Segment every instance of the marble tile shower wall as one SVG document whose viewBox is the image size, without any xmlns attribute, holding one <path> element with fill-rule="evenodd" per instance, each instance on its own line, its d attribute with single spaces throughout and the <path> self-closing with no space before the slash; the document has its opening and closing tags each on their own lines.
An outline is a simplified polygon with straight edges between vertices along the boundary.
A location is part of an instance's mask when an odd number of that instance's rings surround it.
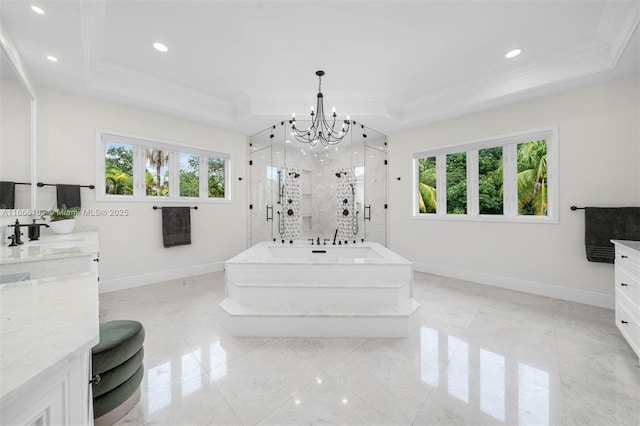
<svg viewBox="0 0 640 426">
<path fill-rule="evenodd" d="M 299 184 L 299 188 L 309 188 L 310 192 L 301 198 L 301 203 L 306 204 L 301 206 L 301 210 L 304 211 L 304 217 L 300 224 L 300 239 L 333 239 L 336 229 L 338 229 L 338 240 L 354 239 L 345 220 L 343 225 L 338 224 L 338 219 L 343 213 L 344 208 L 342 202 L 346 194 L 351 194 L 351 188 L 348 184 L 354 182 L 354 177 L 351 157 L 347 155 L 341 155 L 341 152 L 324 148 L 315 148 L 316 152 L 309 150 L 304 151 L 296 149 L 287 149 L 287 164 L 295 164 L 301 175 Z M 341 179 L 335 176 L 341 170 L 349 173 L 349 181 L 344 180 L 340 183 Z M 352 194 L 348 198 L 350 216 L 346 219 L 351 221 L 351 213 L 354 204 Z M 340 206 L 335 202 L 338 192 L 340 196 Z"/>
</svg>

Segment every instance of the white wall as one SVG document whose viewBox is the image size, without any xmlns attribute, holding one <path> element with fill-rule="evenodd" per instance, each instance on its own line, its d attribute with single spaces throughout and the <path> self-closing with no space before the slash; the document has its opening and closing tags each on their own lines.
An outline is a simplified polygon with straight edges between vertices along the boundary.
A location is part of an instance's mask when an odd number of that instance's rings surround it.
<svg viewBox="0 0 640 426">
<path fill-rule="evenodd" d="M 202 203 L 187 203 L 200 208 L 191 211 L 192 245 L 163 248 L 161 232 L 161 211 L 152 209 L 153 205 L 163 205 L 162 201 L 116 203 L 95 201 L 95 190 L 81 189 L 82 209 L 128 209 L 128 217 L 97 217 L 83 216 L 78 218 L 77 227 L 98 225 L 100 238 L 100 287 L 102 291 L 140 285 L 215 270 L 221 270 L 225 261 L 246 248 L 246 190 L 245 186 L 246 138 L 242 135 L 174 118 L 84 97 L 44 89 L 39 91 L 38 108 L 37 179 L 46 183 L 95 184 L 95 168 L 96 128 L 213 149 L 231 154 L 231 168 L 230 189 L 233 202 L 216 204 Z M 55 187 L 44 187 L 37 190 L 37 207 L 47 209 L 55 207 Z"/>
<path fill-rule="evenodd" d="M 438 273 L 572 300 L 613 307 L 613 265 L 587 262 L 584 249 L 584 211 L 570 211 L 569 206 L 640 206 L 640 140 L 639 75 L 628 78 L 504 107 L 411 130 L 390 137 L 389 157 L 390 248 L 413 262 L 416 270 Z M 418 220 L 411 217 L 411 153 L 419 150 L 543 127 L 558 124 L 559 136 L 559 224 L 491 223 Z"/>
</svg>

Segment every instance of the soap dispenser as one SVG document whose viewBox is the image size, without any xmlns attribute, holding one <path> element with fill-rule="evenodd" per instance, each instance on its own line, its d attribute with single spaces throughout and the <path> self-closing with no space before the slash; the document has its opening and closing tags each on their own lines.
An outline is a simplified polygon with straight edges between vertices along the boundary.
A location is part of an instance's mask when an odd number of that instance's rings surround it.
<svg viewBox="0 0 640 426">
<path fill-rule="evenodd" d="M 28 225 L 28 236 L 30 241 L 34 241 L 39 239 L 40 235 L 40 226 L 50 227 L 48 226 L 50 225 L 42 223 L 40 224 L 36 223 L 36 219 L 33 219 L 33 223 Z"/>
</svg>

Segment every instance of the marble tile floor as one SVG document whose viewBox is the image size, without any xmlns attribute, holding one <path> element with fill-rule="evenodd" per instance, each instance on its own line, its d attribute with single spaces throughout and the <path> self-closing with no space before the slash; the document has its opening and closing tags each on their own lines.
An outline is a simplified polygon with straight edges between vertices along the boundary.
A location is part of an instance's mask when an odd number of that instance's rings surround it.
<svg viewBox="0 0 640 426">
<path fill-rule="evenodd" d="M 100 320 L 135 319 L 145 324 L 145 374 L 141 387 L 141 400 L 117 425 L 290 425 L 313 424 L 369 425 L 545 425 L 640 425 L 640 371 L 637 358 L 614 326 L 614 311 L 415 272 L 414 295 L 421 304 L 420 327 L 411 337 L 402 339 L 236 338 L 229 336 L 217 322 L 217 304 L 224 298 L 224 273 L 220 272 L 100 295 Z"/>
</svg>

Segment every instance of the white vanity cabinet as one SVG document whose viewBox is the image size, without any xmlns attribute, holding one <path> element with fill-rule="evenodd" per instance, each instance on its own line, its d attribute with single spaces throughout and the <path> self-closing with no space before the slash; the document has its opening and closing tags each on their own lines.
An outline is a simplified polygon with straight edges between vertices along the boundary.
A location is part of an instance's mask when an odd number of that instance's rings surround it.
<svg viewBox="0 0 640 426">
<path fill-rule="evenodd" d="M 612 240 L 615 246 L 615 316 L 616 326 L 632 348 L 638 357 L 640 363 L 640 241 L 634 241 Z"/>
<path fill-rule="evenodd" d="M 18 247 L 1 247 L 0 252 L 0 275 L 30 273 L 30 279 L 0 284 L 0 425 L 93 425 L 91 386 L 89 382 L 91 375 L 91 348 L 99 342 L 98 286 L 97 269 L 98 243 L 97 231 L 59 236 L 44 237 L 38 242 L 30 242 Z"/>
</svg>

